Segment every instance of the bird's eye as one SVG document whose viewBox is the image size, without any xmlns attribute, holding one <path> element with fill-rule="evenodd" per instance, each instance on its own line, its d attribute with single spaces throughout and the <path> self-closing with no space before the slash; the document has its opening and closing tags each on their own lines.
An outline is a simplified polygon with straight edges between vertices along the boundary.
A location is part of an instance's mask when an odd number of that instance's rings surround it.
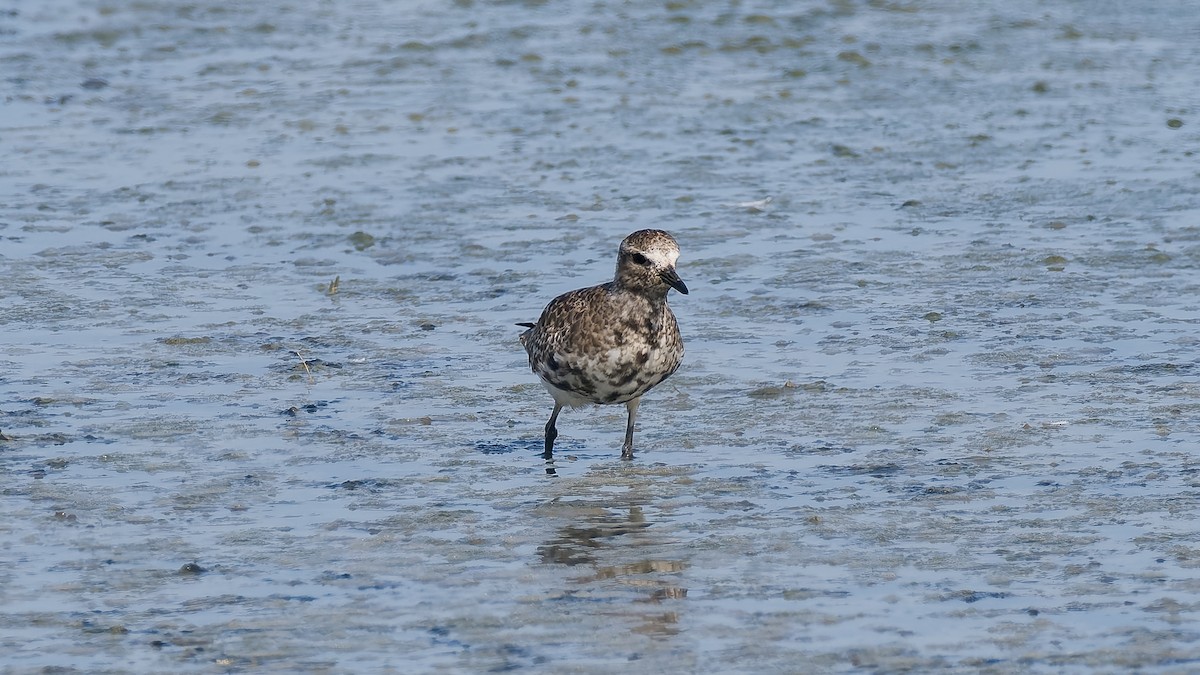
<svg viewBox="0 0 1200 675">
<path fill-rule="evenodd" d="M 634 253 L 630 256 L 633 262 L 639 265 L 647 265 L 649 262 L 647 258 L 643 254 L 639 253 Z"/>
</svg>

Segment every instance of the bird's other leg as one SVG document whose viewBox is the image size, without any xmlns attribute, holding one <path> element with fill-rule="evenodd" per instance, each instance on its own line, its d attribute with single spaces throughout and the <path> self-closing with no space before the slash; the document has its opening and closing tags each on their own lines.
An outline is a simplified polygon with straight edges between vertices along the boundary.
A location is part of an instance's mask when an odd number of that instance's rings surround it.
<svg viewBox="0 0 1200 675">
<path fill-rule="evenodd" d="M 553 445 L 554 441 L 557 437 L 556 420 L 563 406 L 556 403 L 552 413 L 545 427 L 545 443 L 544 458 L 549 459 L 553 457 Z"/>
<path fill-rule="evenodd" d="M 640 402 L 640 397 L 627 401 L 626 405 L 628 412 L 628 419 L 625 437 L 622 452 L 622 460 L 633 460 L 633 438 L 636 415 Z"/>
</svg>

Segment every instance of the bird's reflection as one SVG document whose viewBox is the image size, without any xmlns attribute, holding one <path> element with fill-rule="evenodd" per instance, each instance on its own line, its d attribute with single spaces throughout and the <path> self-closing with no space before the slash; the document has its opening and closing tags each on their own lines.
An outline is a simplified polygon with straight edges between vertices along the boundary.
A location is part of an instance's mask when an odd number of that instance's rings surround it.
<svg viewBox="0 0 1200 675">
<path fill-rule="evenodd" d="M 579 567 L 591 566 L 588 572 L 571 580 L 579 587 L 566 591 L 565 596 L 602 592 L 593 586 L 606 582 L 616 582 L 619 586 L 636 591 L 633 603 L 652 605 L 686 599 L 687 589 L 678 585 L 678 575 L 688 567 L 685 561 L 643 556 L 648 553 L 661 552 L 666 542 L 656 536 L 641 507 L 632 505 L 626 512 L 592 507 L 580 507 L 576 522 L 558 527 L 553 539 L 537 549 L 542 563 Z M 643 622 L 632 629 L 636 632 L 655 635 L 672 635 L 677 632 L 678 614 L 674 612 L 648 614 L 637 611 L 636 616 Z"/>
<path fill-rule="evenodd" d="M 597 562 L 593 551 L 611 546 L 610 539 L 650 527 L 650 523 L 646 522 L 641 507 L 630 507 L 628 514 L 590 513 L 585 519 L 585 524 L 577 525 L 567 525 L 559 528 L 557 537 L 538 549 L 543 562 L 568 565 L 593 564 Z"/>
</svg>

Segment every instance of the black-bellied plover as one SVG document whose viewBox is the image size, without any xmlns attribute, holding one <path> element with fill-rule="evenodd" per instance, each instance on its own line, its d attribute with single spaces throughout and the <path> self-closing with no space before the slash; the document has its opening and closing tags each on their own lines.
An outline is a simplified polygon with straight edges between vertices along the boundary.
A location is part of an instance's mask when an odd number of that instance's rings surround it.
<svg viewBox="0 0 1200 675">
<path fill-rule="evenodd" d="M 545 428 L 545 457 L 551 458 L 557 433 L 556 421 L 563 406 L 624 403 L 629 413 L 621 458 L 632 459 L 635 420 L 641 396 L 677 371 L 685 351 L 676 320 L 666 300 L 671 287 L 686 295 L 689 291 L 674 267 L 680 252 L 675 238 L 665 231 L 650 229 L 631 233 L 619 246 L 615 278 L 610 282 L 565 293 L 548 303 L 536 324 L 518 324 L 529 328 L 519 337 L 528 354 L 530 366 L 554 399 L 554 408 Z"/>
</svg>

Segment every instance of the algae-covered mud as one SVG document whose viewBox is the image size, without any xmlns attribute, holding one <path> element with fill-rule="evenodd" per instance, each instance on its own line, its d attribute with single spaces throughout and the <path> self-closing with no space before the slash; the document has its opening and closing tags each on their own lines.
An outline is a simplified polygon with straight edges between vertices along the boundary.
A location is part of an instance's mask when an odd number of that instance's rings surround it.
<svg viewBox="0 0 1200 675">
<path fill-rule="evenodd" d="M 737 2 L 124 2 L 50 0 L 0 10 L 0 279 L 0 669 L 9 672 L 979 672 L 1190 671 L 1200 668 L 1200 156 L 1200 51 L 1193 2 Z M 620 238 L 644 226 L 671 230 L 684 251 L 678 267 L 692 294 L 671 298 L 689 350 L 680 371 L 642 401 L 636 461 L 622 463 L 623 406 L 565 411 L 553 461 L 541 459 L 542 432 L 552 401 L 529 371 L 516 335 L 555 294 L 608 279 Z"/>
</svg>

